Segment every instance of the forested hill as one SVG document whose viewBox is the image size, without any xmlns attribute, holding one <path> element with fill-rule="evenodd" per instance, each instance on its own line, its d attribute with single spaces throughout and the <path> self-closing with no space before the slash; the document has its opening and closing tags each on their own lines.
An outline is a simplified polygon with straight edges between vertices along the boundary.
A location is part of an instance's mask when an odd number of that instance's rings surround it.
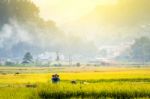
<svg viewBox="0 0 150 99">
<path fill-rule="evenodd" d="M 39 8 L 31 1 L 29 0 L 0 0 L 0 57 L 22 57 L 26 52 L 30 52 L 33 54 L 41 53 L 45 51 L 51 51 L 55 52 L 59 50 L 60 51 L 68 53 L 69 51 L 70 49 L 71 53 L 90 54 L 93 52 L 96 52 L 96 48 L 94 44 L 93 43 L 82 40 L 80 38 L 68 35 L 66 36 L 64 32 L 59 29 L 54 21 L 50 20 L 46 21 L 42 18 L 41 18 L 39 14 L 40 12 Z M 46 13 L 50 13 L 52 12 L 48 12 Z"/>
<path fill-rule="evenodd" d="M 10 57 L 23 55 L 26 51 L 32 51 L 36 53 L 36 51 L 41 50 L 42 41 L 42 39 L 44 44 L 44 39 L 47 38 L 43 35 L 48 35 L 59 34 L 60 32 L 58 28 L 56 26 L 54 22 L 50 20 L 48 21 L 43 20 L 39 15 L 39 9 L 32 1 L 28 0 L 0 0 L 0 56 L 3 57 Z"/>
<path fill-rule="evenodd" d="M 13 19 L 14 18 L 19 21 L 23 21 L 23 22 L 25 21 L 32 20 L 36 18 L 37 21 L 39 19 L 38 12 L 39 14 L 39 10 L 31 1 L 23 0 L 1 0 L 0 3 L 0 22 L 1 26 L 2 26 L 7 23 L 9 23 L 10 19 Z"/>
<path fill-rule="evenodd" d="M 37 25 L 46 25 L 48 26 L 49 24 L 49 27 L 55 24 L 51 21 L 45 22 L 41 17 L 40 19 L 39 13 L 39 9 L 32 1 L 28 0 L 1 0 L 0 3 L 0 24 L 1 28 L 4 24 L 6 24 L 10 22 L 10 20 L 14 20 L 14 19 L 19 22 L 33 22 L 40 23 Z"/>
</svg>

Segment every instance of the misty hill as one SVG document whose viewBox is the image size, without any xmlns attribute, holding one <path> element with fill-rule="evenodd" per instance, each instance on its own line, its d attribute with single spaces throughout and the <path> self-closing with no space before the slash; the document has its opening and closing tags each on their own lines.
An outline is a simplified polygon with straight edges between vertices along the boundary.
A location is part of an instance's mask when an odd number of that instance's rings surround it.
<svg viewBox="0 0 150 99">
<path fill-rule="evenodd" d="M 3 57 L 14 57 L 14 56 L 18 57 L 24 54 L 25 51 L 39 52 L 37 51 L 41 50 L 41 48 L 42 42 L 43 44 L 48 34 L 50 36 L 54 34 L 56 35 L 60 35 L 60 31 L 56 26 L 54 22 L 50 20 L 48 21 L 43 20 L 39 15 L 39 10 L 37 6 L 32 2 L 29 0 L 1 0 L 0 3 L 0 56 Z"/>
<path fill-rule="evenodd" d="M 39 53 L 43 53 L 45 51 L 54 51 L 52 52 L 60 51 L 65 54 L 81 54 L 85 55 L 89 54 L 90 55 L 96 52 L 96 48 L 94 44 L 83 39 L 80 39 L 79 37 L 71 35 L 67 35 L 61 30 L 57 27 L 55 22 L 51 20 L 46 21 L 39 16 L 39 9 L 32 1 L 28 0 L 1 0 L 0 3 L 0 57 L 21 57 L 23 56 L 25 52 L 29 52 L 29 51 L 36 55 Z"/>
<path fill-rule="evenodd" d="M 99 5 L 88 14 L 75 21 L 71 23 L 68 23 L 64 25 L 64 31 L 61 30 L 54 21 L 50 20 L 46 21 L 39 16 L 39 9 L 34 3 L 29 0 L 1 0 L 0 3 L 0 58 L 6 57 L 13 58 L 22 58 L 26 52 L 31 52 L 34 56 L 46 52 L 54 52 L 58 51 L 62 53 L 67 56 L 70 55 L 85 58 L 95 58 L 101 56 L 115 57 L 121 55 L 120 57 L 124 57 L 128 58 L 128 56 L 124 56 L 123 54 L 129 54 L 124 51 L 128 48 L 132 48 L 134 52 L 130 54 L 134 57 L 129 58 L 135 58 L 137 52 L 134 50 L 138 47 L 134 47 L 133 41 L 136 45 L 136 39 L 145 36 L 150 36 L 150 15 L 149 11 L 150 5 L 150 0 L 118 0 L 117 4 L 107 5 Z M 108 55 L 102 55 L 105 54 L 106 51 Z M 115 48 L 116 45 L 119 48 Z"/>
</svg>

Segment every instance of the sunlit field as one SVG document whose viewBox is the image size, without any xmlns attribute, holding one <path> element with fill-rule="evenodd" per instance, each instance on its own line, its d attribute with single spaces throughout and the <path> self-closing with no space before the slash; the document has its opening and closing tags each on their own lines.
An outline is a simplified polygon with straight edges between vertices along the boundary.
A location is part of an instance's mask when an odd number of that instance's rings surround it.
<svg viewBox="0 0 150 99">
<path fill-rule="evenodd" d="M 55 98 L 53 99 L 65 98 L 63 99 L 70 98 L 74 98 L 72 99 L 81 98 L 114 98 L 150 98 L 150 68 L 148 67 L 139 68 L 135 67 L 126 68 L 124 67 L 73 67 L 67 68 L 69 67 L 48 68 L 49 67 L 41 68 L 36 68 L 34 67 L 30 68 L 24 67 L 20 68 L 14 67 L 15 68 L 5 67 L 1 67 L 0 70 L 1 70 L 0 79 L 0 99 L 48 99 Z M 55 73 L 59 73 L 61 81 L 57 84 L 52 84 L 51 81 L 51 75 Z M 78 83 L 72 85 L 71 81 L 74 80 Z"/>
</svg>

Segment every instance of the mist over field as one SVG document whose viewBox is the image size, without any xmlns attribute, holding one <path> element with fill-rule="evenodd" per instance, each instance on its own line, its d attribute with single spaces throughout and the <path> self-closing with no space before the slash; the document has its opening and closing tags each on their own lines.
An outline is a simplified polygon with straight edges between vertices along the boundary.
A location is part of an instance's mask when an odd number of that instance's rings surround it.
<svg viewBox="0 0 150 99">
<path fill-rule="evenodd" d="M 150 58 L 149 53 L 150 45 L 149 41 L 150 31 L 150 15 L 149 11 L 150 7 L 150 0 L 111 0 L 107 2 L 102 0 L 96 1 L 87 1 L 87 6 L 79 3 L 81 1 L 68 1 L 63 5 L 61 10 L 60 8 L 61 2 L 60 0 L 54 1 L 50 1 L 46 4 L 42 1 L 33 0 L 28 2 L 20 0 L 10 1 L 12 0 L 2 0 L 0 3 L 0 58 L 22 59 L 23 55 L 27 52 L 31 52 L 35 58 L 41 55 L 47 57 L 46 53 L 54 53 L 58 52 L 62 54 L 67 59 L 69 55 L 73 57 L 73 59 L 94 60 L 100 59 L 123 60 L 142 60 L 144 58 L 148 62 Z M 145 47 L 141 48 L 142 44 Z M 48 11 L 44 9 L 51 9 Z M 73 14 L 71 10 L 75 12 Z"/>
</svg>

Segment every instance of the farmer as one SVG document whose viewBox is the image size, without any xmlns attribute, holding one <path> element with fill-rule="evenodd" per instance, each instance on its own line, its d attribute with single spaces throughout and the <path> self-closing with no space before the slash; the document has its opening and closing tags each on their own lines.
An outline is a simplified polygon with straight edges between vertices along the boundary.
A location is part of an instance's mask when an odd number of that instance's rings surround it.
<svg viewBox="0 0 150 99">
<path fill-rule="evenodd" d="M 58 74 L 54 74 L 53 76 L 52 74 L 52 83 L 57 83 L 61 80 L 60 79 Z"/>
</svg>

